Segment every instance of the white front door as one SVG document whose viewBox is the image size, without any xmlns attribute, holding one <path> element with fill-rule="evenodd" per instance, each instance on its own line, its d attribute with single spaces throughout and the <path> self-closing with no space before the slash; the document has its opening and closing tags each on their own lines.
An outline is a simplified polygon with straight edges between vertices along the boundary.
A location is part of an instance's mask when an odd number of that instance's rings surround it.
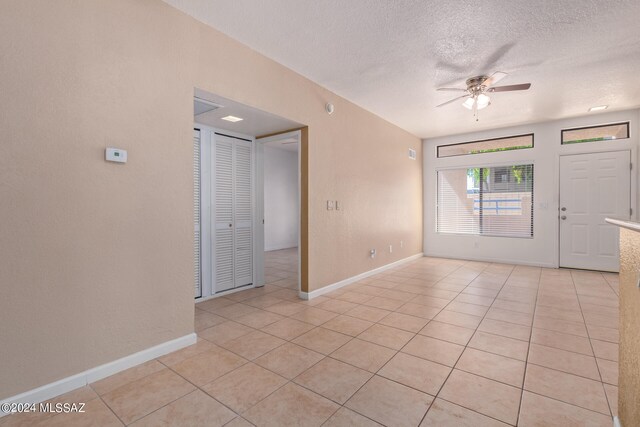
<svg viewBox="0 0 640 427">
<path fill-rule="evenodd" d="M 604 218 L 630 219 L 631 184 L 630 159 L 630 151 L 609 152 L 560 156 L 560 266 L 564 267 L 605 271 L 619 271 L 619 239 L 617 227 L 606 223 Z"/>
</svg>

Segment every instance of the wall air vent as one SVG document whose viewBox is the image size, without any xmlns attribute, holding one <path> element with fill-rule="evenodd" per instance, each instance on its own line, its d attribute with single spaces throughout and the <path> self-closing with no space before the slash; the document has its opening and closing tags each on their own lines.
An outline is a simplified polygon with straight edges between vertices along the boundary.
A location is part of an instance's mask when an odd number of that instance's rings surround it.
<svg viewBox="0 0 640 427">
<path fill-rule="evenodd" d="M 408 155 L 410 159 L 415 160 L 416 160 L 416 151 L 413 149 L 409 149 L 408 151 Z"/>
</svg>

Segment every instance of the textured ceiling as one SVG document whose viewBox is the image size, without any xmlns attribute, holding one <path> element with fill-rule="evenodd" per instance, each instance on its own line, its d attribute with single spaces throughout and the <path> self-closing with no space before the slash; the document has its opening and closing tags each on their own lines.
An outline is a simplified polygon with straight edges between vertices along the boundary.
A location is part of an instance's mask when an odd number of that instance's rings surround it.
<svg viewBox="0 0 640 427">
<path fill-rule="evenodd" d="M 636 0 L 505 0 L 501 1 L 345 0 L 164 0 L 176 7 L 357 104 L 420 137 L 430 137 L 582 115 L 592 106 L 606 104 L 616 110 L 640 106 L 640 1 Z M 510 73 L 500 84 L 531 82 L 533 87 L 526 92 L 492 94 L 492 105 L 481 112 L 479 123 L 458 102 L 436 109 L 436 105 L 453 97 L 451 93 L 436 92 L 437 87 L 454 85 L 462 87 L 467 77 L 489 73 L 498 70 Z"/>
</svg>

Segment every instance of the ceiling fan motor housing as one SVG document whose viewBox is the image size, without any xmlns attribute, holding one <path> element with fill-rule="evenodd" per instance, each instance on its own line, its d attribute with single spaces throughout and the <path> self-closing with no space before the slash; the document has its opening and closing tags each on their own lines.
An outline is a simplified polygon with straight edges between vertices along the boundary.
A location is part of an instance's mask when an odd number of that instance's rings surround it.
<svg viewBox="0 0 640 427">
<path fill-rule="evenodd" d="M 490 77 L 486 76 L 476 76 L 470 78 L 466 80 L 467 90 L 472 94 L 478 94 L 483 92 L 487 88 L 482 84 Z"/>
</svg>

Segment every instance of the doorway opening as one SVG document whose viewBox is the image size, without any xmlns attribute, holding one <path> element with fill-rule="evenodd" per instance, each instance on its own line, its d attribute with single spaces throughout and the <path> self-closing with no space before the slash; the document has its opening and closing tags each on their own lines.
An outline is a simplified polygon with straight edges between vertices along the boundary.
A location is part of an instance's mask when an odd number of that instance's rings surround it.
<svg viewBox="0 0 640 427">
<path fill-rule="evenodd" d="M 299 295 L 305 281 L 307 233 L 305 228 L 307 211 L 300 202 L 306 200 L 307 184 L 300 176 L 306 175 L 306 128 L 301 124 L 220 96 L 196 89 L 194 100 L 194 283 L 196 304 L 219 296 L 234 301 L 241 301 L 245 296 L 253 298 L 280 290 Z M 210 316 L 201 316 L 203 321 L 198 322 L 198 314 L 203 308 L 220 306 L 225 301 L 198 304 L 196 312 L 196 331 L 205 327 Z M 252 293 L 235 296 L 229 294 L 248 290 Z"/>
<path fill-rule="evenodd" d="M 299 264 L 300 232 L 300 148 L 301 131 L 297 131 L 286 132 L 257 139 L 258 147 L 258 152 L 262 154 L 263 159 L 261 172 L 263 177 L 262 200 L 258 205 L 263 207 L 264 229 L 264 284 L 300 291 L 300 268 Z"/>
</svg>

